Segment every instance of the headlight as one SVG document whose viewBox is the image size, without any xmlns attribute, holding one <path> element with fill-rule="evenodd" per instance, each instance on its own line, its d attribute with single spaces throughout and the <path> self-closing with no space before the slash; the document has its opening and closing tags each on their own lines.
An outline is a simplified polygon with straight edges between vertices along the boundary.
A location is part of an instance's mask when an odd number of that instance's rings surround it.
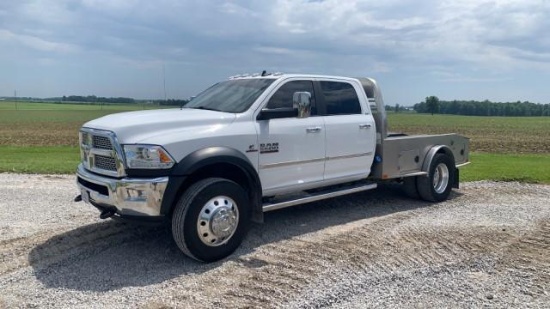
<svg viewBox="0 0 550 309">
<path fill-rule="evenodd" d="M 123 145 L 124 149 L 126 160 L 127 167 L 131 169 L 168 169 L 172 167 L 175 162 L 165 149 L 160 146 L 152 145 Z"/>
</svg>

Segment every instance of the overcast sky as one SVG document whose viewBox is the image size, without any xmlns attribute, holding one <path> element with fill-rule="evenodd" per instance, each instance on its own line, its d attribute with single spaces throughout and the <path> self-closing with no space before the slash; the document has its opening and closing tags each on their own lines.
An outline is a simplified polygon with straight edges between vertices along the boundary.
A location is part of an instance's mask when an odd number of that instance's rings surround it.
<svg viewBox="0 0 550 309">
<path fill-rule="evenodd" d="M 2 0 L 0 4 L 0 96 L 13 96 L 15 89 L 18 96 L 49 97 L 67 95 L 121 96 L 139 98 L 164 98 L 163 75 L 166 80 L 167 98 L 188 98 L 215 82 L 236 74 L 267 71 L 375 77 L 382 87 L 386 103 L 408 105 L 422 101 L 426 96 L 435 95 L 444 100 L 461 99 L 504 101 L 528 100 L 533 102 L 550 103 L 550 0 L 507 0 L 497 1 L 475 0 L 376 0 L 238 0 L 232 1 L 208 0 Z"/>
</svg>

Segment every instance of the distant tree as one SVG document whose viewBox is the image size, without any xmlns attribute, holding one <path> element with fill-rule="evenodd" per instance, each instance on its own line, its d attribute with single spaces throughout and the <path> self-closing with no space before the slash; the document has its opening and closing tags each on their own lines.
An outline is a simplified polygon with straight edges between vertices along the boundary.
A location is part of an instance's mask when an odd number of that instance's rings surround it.
<svg viewBox="0 0 550 309">
<path fill-rule="evenodd" d="M 189 102 L 189 100 L 173 99 L 169 99 L 165 100 L 155 100 L 154 99 L 153 104 L 158 105 L 177 106 L 183 106 Z"/>
<path fill-rule="evenodd" d="M 546 104 L 534 103 L 526 101 L 506 102 L 492 102 L 488 100 L 481 101 L 465 100 L 442 101 L 438 101 L 439 107 L 434 110 L 430 108 L 427 102 L 430 101 L 428 96 L 425 102 L 415 104 L 413 108 L 418 113 L 433 113 L 479 116 L 504 116 L 508 117 L 521 116 L 550 116 L 550 104 Z"/>
<path fill-rule="evenodd" d="M 433 115 L 434 113 L 438 113 L 440 108 L 439 99 L 437 96 L 428 96 L 430 97 L 426 97 L 426 106 L 429 112 Z"/>
<path fill-rule="evenodd" d="M 398 104 L 396 104 L 395 107 L 395 113 L 398 113 L 400 109 L 400 105 Z"/>
</svg>

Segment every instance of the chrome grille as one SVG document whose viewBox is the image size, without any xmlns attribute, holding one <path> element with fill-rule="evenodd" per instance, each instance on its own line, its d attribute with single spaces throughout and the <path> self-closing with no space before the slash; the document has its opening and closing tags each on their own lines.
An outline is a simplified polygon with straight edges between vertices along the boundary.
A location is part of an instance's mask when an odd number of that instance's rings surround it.
<svg viewBox="0 0 550 309">
<path fill-rule="evenodd" d="M 80 132 L 81 150 L 81 154 L 82 164 L 85 169 L 92 171 L 96 173 L 116 177 L 121 177 L 125 176 L 123 153 L 122 147 L 118 144 L 115 133 L 109 131 L 86 128 L 82 128 Z"/>
<path fill-rule="evenodd" d="M 90 137 L 90 134 L 86 132 L 81 132 L 81 143 L 86 144 Z"/>
<path fill-rule="evenodd" d="M 96 154 L 94 157 L 94 166 L 97 168 L 105 170 L 113 171 L 117 171 L 116 161 L 115 158 L 106 156 L 98 155 Z"/>
<path fill-rule="evenodd" d="M 94 135 L 92 138 L 92 147 L 95 148 L 100 149 L 111 150 L 113 149 L 111 141 L 108 137 L 104 136 L 102 136 Z"/>
</svg>

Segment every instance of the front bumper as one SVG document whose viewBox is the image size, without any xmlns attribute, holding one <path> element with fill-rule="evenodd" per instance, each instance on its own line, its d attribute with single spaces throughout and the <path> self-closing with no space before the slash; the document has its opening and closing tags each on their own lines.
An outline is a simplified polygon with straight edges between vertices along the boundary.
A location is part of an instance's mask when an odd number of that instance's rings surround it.
<svg viewBox="0 0 550 309">
<path fill-rule="evenodd" d="M 122 217 L 145 217 L 152 216 L 156 217 L 161 216 L 161 209 L 162 201 L 169 179 L 168 177 L 146 178 L 122 178 L 120 179 L 102 176 L 89 172 L 80 164 L 77 170 L 77 183 L 84 201 L 102 210 L 107 209 L 111 210 Z"/>
</svg>

